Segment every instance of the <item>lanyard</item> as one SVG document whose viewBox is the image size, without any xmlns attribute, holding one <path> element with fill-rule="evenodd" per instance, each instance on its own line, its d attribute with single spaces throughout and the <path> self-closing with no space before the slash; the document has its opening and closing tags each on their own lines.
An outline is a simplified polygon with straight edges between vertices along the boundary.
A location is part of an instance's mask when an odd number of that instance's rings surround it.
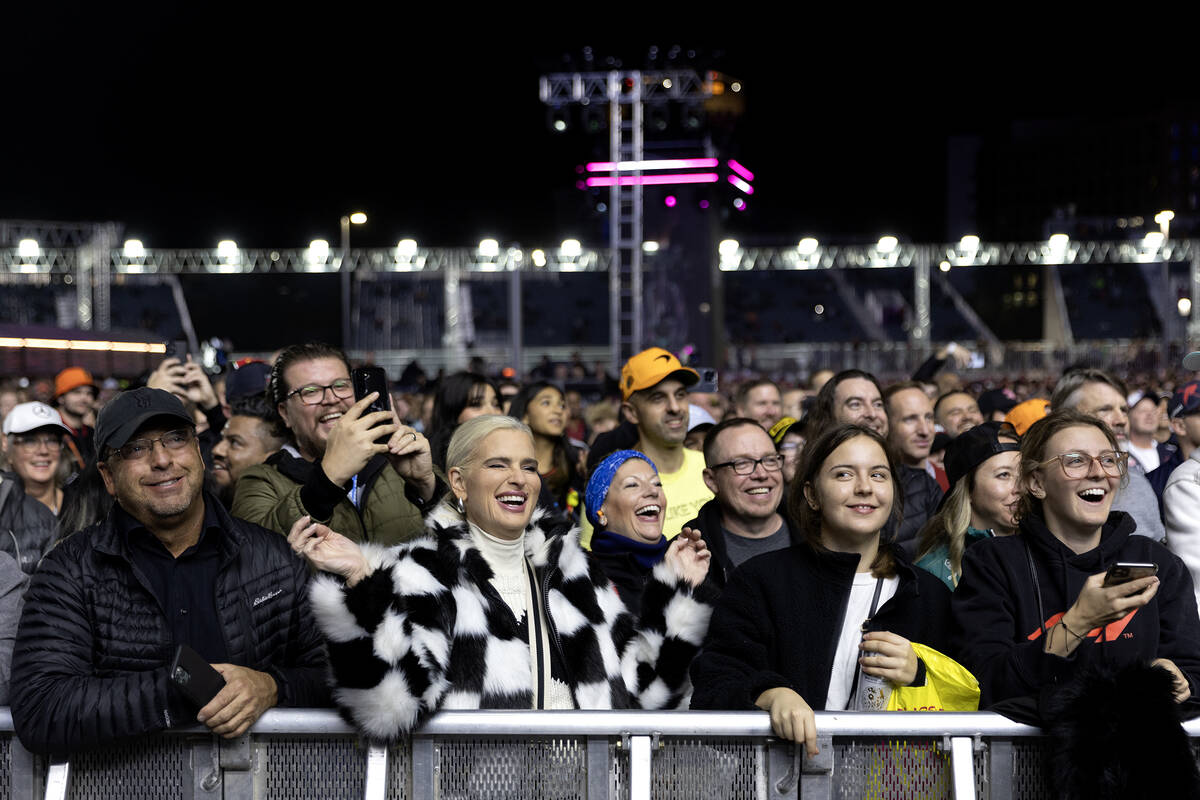
<svg viewBox="0 0 1200 800">
<path fill-rule="evenodd" d="M 884 578 L 877 578 L 874 594 L 871 602 L 869 614 L 867 618 L 862 624 L 861 629 L 863 633 L 867 633 L 867 627 L 875 615 L 881 594 Z M 861 663 L 856 659 L 855 672 L 849 694 L 849 699 L 852 700 L 856 694 L 861 672 Z"/>
</svg>

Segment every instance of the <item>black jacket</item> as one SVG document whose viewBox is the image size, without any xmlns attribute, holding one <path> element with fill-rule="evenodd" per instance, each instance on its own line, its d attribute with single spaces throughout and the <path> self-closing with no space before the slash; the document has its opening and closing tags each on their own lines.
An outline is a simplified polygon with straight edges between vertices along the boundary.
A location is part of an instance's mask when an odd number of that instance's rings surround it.
<svg viewBox="0 0 1200 800">
<path fill-rule="evenodd" d="M 796 691 L 815 710 L 824 710 L 838 642 L 859 556 L 832 552 L 819 553 L 805 543 L 782 551 L 752 558 L 731 574 L 730 581 L 714 611 L 704 648 L 691 667 L 693 686 L 692 709 L 733 710 L 754 708 L 756 699 L 769 688 L 786 687 Z M 893 548 L 898 564 L 899 585 L 896 594 L 880 608 L 867 626 L 870 631 L 889 631 L 944 652 L 949 628 L 949 591 L 941 581 L 924 570 L 914 568 L 903 551 Z M 924 667 L 920 667 L 915 684 L 923 683 Z"/>
<path fill-rule="evenodd" d="M 112 512 L 103 522 L 69 537 L 46 555 L 28 590 L 13 658 L 11 705 L 15 729 L 26 748 L 38 753 L 73 753 L 175 725 L 195 724 L 196 709 L 172 687 L 167 677 L 175 646 L 170 626 L 144 574 L 133 565 L 126 539 L 117 532 Z M 215 601 L 230 663 L 270 673 L 278 685 L 278 705 L 307 707 L 329 704 L 322 641 L 307 601 L 309 573 L 304 561 L 292 553 L 284 537 L 229 515 L 211 495 L 206 501 L 222 523 L 221 558 Z"/>
<path fill-rule="evenodd" d="M 1150 538 L 1134 534 L 1134 520 L 1123 512 L 1112 512 L 1103 527 L 1099 547 L 1077 555 L 1054 537 L 1040 517 L 1032 515 L 1022 520 L 1019 535 L 982 540 L 964 554 L 962 577 L 952 600 L 955 624 L 955 650 L 981 683 L 981 709 L 1003 700 L 1037 694 L 1051 684 L 1060 683 L 1090 663 L 1118 667 L 1162 657 L 1172 660 L 1190 682 L 1192 697 L 1181 710 L 1188 714 L 1200 709 L 1200 624 L 1191 576 L 1179 558 Z M 1105 571 L 1116 561 L 1151 562 L 1159 565 L 1160 586 L 1155 597 L 1144 607 L 1118 621 L 1084 634 L 1086 639 L 1067 659 L 1045 653 L 1042 626 L 1053 627 L 1074 602 L 1088 576 Z M 1029 567 L 1031 557 L 1037 577 L 1036 586 Z"/>
<path fill-rule="evenodd" d="M 32 575 L 42 556 L 50 547 L 54 540 L 57 529 L 57 517 L 42 503 L 26 493 L 20 477 L 14 473 L 0 472 L 0 551 L 8 553 L 16 560 L 25 573 Z"/>
<path fill-rule="evenodd" d="M 899 469 L 904 491 L 903 517 L 898 526 L 894 516 L 889 519 L 884 529 L 884 541 L 890 540 L 901 546 L 910 557 L 915 556 L 918 545 L 917 534 L 929 518 L 935 514 L 942 498 L 943 493 L 936 481 L 924 469 L 903 465 Z"/>
<path fill-rule="evenodd" d="M 714 498 L 701 507 L 698 516 L 684 525 L 700 532 L 711 554 L 710 579 L 717 579 L 717 587 L 724 587 L 727 583 L 729 574 L 737 567 L 730 559 L 723 530 L 721 510 L 718 500 Z M 778 511 L 787 526 L 792 544 L 797 545 L 802 543 L 798 527 L 785 515 L 785 502 L 780 504 Z"/>
</svg>

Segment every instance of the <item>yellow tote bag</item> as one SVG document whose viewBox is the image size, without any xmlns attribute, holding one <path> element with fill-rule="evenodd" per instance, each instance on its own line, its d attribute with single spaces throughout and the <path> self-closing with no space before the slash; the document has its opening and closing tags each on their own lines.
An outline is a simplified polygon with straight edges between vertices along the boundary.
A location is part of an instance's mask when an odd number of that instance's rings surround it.
<svg viewBox="0 0 1200 800">
<path fill-rule="evenodd" d="M 926 667 L 926 680 L 924 686 L 899 686 L 893 688 L 887 707 L 888 711 L 977 711 L 979 706 L 980 691 L 977 679 L 963 666 L 951 658 L 932 648 L 913 642 L 912 647 Z"/>
</svg>

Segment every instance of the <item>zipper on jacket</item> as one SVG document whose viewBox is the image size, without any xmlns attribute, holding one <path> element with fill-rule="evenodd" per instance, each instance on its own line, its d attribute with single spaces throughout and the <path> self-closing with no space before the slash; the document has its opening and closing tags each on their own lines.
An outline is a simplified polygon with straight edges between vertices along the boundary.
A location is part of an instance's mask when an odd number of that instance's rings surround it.
<svg viewBox="0 0 1200 800">
<path fill-rule="evenodd" d="M 557 567 L 549 567 L 542 572 L 541 586 L 542 594 L 540 600 L 551 636 L 564 670 L 569 670 L 568 663 L 557 626 L 550 613 L 548 598 L 550 580 L 554 573 L 558 571 Z M 578 701 L 575 695 L 575 683 L 573 675 L 566 675 L 576 707 L 578 707 Z"/>
</svg>

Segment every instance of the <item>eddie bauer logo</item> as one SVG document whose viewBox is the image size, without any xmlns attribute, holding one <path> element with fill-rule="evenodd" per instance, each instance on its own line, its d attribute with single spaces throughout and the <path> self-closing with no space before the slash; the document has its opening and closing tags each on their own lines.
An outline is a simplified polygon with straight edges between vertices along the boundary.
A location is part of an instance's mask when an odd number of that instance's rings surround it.
<svg viewBox="0 0 1200 800">
<path fill-rule="evenodd" d="M 1121 619 L 1115 621 L 1103 627 L 1103 641 L 1112 642 L 1120 638 L 1125 628 L 1137 613 L 1138 609 L 1134 609 L 1133 611 Z M 1047 619 L 1044 626 L 1047 631 L 1056 625 L 1066 612 L 1059 612 Z M 1084 638 L 1099 639 L 1102 629 L 1098 627 L 1087 632 Z M 1034 641 L 1042 635 L 1043 629 L 1040 627 L 1029 634 L 1027 640 Z M 1133 633 L 1125 634 L 1126 638 L 1133 638 Z"/>
<path fill-rule="evenodd" d="M 253 602 L 253 607 L 257 607 L 263 603 L 283 593 L 283 589 L 277 589 L 273 591 L 254 599 Z"/>
</svg>

